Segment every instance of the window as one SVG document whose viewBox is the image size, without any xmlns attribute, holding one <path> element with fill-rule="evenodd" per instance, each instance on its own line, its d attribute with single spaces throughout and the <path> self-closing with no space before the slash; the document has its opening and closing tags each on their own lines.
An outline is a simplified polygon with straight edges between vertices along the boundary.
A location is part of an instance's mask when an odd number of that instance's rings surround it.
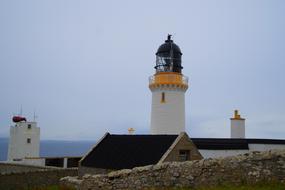
<svg viewBox="0 0 285 190">
<path fill-rule="evenodd" d="M 29 143 L 31 143 L 31 138 L 27 138 L 27 143 L 31 144 Z"/>
<path fill-rule="evenodd" d="M 162 92 L 161 97 L 161 103 L 165 103 L 165 92 Z"/>
<path fill-rule="evenodd" d="M 32 125 L 31 127 L 31 124 L 28 124 L 28 129 L 31 129 Z"/>
<path fill-rule="evenodd" d="M 14 161 L 22 161 L 22 159 L 16 158 L 14 159 L 12 160 Z"/>
<path fill-rule="evenodd" d="M 185 161 L 190 160 L 190 150 L 179 150 L 179 157 L 180 161 Z"/>
</svg>

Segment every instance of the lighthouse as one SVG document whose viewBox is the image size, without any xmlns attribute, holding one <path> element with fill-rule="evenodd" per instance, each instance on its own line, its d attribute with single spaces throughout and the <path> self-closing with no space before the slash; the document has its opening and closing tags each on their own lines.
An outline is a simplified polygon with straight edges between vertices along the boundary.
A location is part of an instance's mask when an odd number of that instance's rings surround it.
<svg viewBox="0 0 285 190">
<path fill-rule="evenodd" d="M 149 87 L 152 93 L 151 118 L 151 134 L 178 134 L 185 131 L 185 93 L 188 88 L 188 78 L 182 74 L 182 53 L 178 45 L 175 44 L 171 38 L 171 35 L 168 35 L 167 39 L 158 49 L 156 53 L 156 57 L 155 74 L 149 78 Z"/>
</svg>

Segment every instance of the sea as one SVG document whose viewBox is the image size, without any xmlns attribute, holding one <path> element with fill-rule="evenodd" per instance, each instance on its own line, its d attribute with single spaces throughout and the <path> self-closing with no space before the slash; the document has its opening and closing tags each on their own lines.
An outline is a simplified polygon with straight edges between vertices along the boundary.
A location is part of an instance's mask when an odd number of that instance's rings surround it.
<svg viewBox="0 0 285 190">
<path fill-rule="evenodd" d="M 40 156 L 43 157 L 53 157 L 74 156 L 82 156 L 86 154 L 89 150 L 96 142 L 94 141 L 73 141 L 53 140 L 42 140 L 40 143 Z M 6 161 L 7 159 L 7 155 L 9 139 L 7 138 L 0 138 L 0 161 Z"/>
</svg>

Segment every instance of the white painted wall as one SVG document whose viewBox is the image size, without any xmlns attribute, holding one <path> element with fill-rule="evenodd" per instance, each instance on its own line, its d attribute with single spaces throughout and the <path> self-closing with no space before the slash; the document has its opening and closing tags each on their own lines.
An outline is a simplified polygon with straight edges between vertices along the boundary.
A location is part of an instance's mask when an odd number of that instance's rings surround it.
<svg viewBox="0 0 285 190">
<path fill-rule="evenodd" d="M 249 150 L 213 150 L 199 149 L 200 152 L 204 158 L 212 158 L 223 157 L 232 156 L 240 154 L 244 154 L 249 152 L 252 151 L 266 151 L 276 149 L 281 149 L 285 150 L 285 144 L 249 144 Z"/>
<path fill-rule="evenodd" d="M 263 151 L 275 149 L 281 149 L 285 150 L 285 144 L 249 144 L 249 149 L 252 151 Z"/>
<path fill-rule="evenodd" d="M 7 161 L 12 161 L 16 159 L 23 159 L 26 157 L 39 157 L 40 143 L 40 128 L 38 127 L 36 122 L 20 122 L 15 125 L 16 126 L 11 126 L 10 129 L 10 135 L 8 152 L 8 156 Z M 29 138 L 31 139 L 31 143 L 28 143 L 27 140 Z M 31 128 L 28 128 L 29 125 L 31 125 Z"/>
<path fill-rule="evenodd" d="M 63 168 L 67 168 L 68 162 L 68 158 L 64 158 Z"/>
<path fill-rule="evenodd" d="M 152 97 L 151 118 L 151 134 L 180 134 L 181 132 L 185 132 L 185 90 L 178 88 L 173 87 L 168 89 L 166 88 L 157 88 L 152 90 Z M 165 102 L 163 103 L 161 102 L 161 98 L 163 91 L 165 94 Z"/>
<path fill-rule="evenodd" d="M 243 119 L 231 119 L 231 138 L 245 138 L 245 120 Z"/>
<path fill-rule="evenodd" d="M 23 159 L 22 163 L 29 165 L 40 166 L 45 166 L 45 158 L 26 158 L 24 159 Z"/>
<path fill-rule="evenodd" d="M 223 157 L 232 156 L 240 154 L 244 154 L 249 152 L 249 150 L 209 150 L 201 149 L 198 151 L 202 154 L 203 158 L 214 158 Z"/>
</svg>

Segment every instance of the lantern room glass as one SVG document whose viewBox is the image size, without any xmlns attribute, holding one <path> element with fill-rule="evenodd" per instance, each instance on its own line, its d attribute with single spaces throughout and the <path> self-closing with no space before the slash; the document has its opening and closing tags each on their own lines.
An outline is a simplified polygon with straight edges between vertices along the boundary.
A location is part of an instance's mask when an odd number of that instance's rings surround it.
<svg viewBox="0 0 285 190">
<path fill-rule="evenodd" d="M 156 73 L 163 72 L 176 72 L 181 73 L 181 71 L 183 67 L 181 65 L 181 56 L 178 57 L 180 58 L 171 57 L 169 53 L 167 54 L 160 54 L 156 56 L 156 63 L 155 70 L 156 68 Z"/>
</svg>

